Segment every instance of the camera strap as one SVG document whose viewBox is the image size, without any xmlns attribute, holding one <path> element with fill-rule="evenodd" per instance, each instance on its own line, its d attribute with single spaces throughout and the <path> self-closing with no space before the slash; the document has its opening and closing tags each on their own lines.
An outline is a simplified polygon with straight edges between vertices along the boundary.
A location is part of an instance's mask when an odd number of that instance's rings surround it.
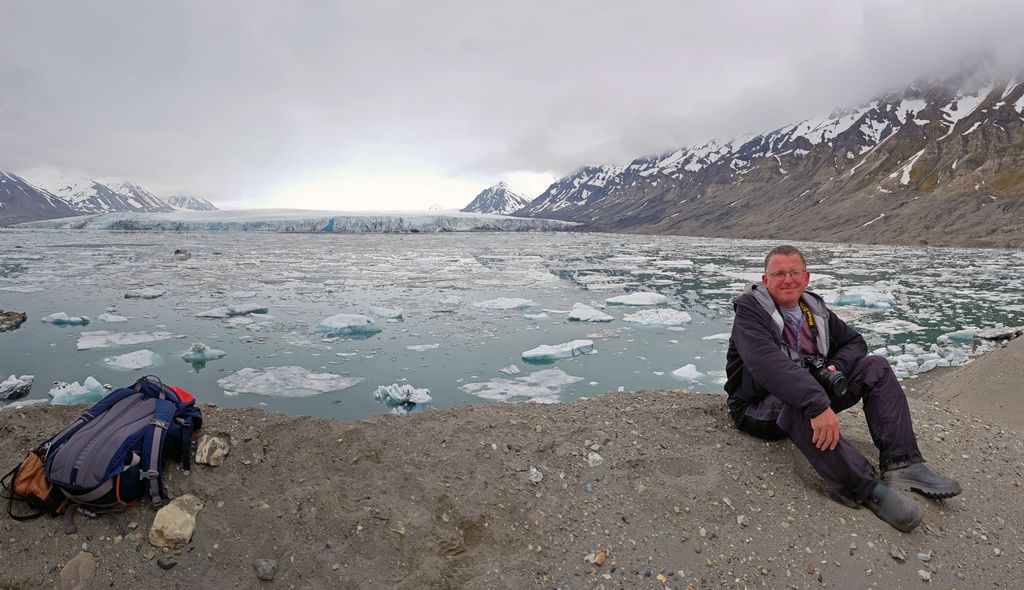
<svg viewBox="0 0 1024 590">
<path fill-rule="evenodd" d="M 809 328 L 814 328 L 815 324 L 815 320 L 813 314 L 810 309 L 808 305 L 801 299 L 798 303 L 800 308 L 804 313 L 806 317 Z"/>
</svg>

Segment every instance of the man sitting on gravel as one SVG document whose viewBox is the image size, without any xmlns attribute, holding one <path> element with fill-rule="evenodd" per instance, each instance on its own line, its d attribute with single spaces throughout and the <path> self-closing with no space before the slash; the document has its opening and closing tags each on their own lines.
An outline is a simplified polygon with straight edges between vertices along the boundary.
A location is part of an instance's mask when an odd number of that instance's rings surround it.
<svg viewBox="0 0 1024 590">
<path fill-rule="evenodd" d="M 741 431 L 764 439 L 790 438 L 829 486 L 842 497 L 870 508 L 878 517 L 905 533 L 914 529 L 923 517 L 917 502 L 892 490 L 913 491 L 932 498 L 947 498 L 961 493 L 961 486 L 954 480 L 931 472 L 925 465 L 917 445 L 905 394 L 885 358 L 867 355 L 865 339 L 828 309 L 821 297 L 806 291 L 810 277 L 804 257 L 796 247 L 784 245 L 772 249 L 765 258 L 765 270 L 760 284 L 753 283 L 734 301 L 735 319 L 728 348 L 726 389 L 730 415 Z M 873 465 L 841 435 L 836 414 L 861 400 L 872 440 L 880 452 L 881 479 Z"/>
</svg>

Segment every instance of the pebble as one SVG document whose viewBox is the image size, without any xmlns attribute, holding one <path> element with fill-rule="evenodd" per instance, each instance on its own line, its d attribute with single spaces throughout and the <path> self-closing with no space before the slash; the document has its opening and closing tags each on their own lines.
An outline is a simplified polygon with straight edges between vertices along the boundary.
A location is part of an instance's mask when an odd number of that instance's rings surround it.
<svg viewBox="0 0 1024 590">
<path fill-rule="evenodd" d="M 540 483 L 543 479 L 543 474 L 540 470 L 535 467 L 531 466 L 529 473 L 529 479 L 532 483 L 536 484 Z"/>
<path fill-rule="evenodd" d="M 906 555 L 897 545 L 893 544 L 890 549 L 891 556 L 896 560 L 900 562 L 906 562 Z"/>
<path fill-rule="evenodd" d="M 599 466 L 604 463 L 603 457 L 599 454 L 595 452 L 591 451 L 588 455 L 587 460 L 589 467 L 595 467 Z"/>
<path fill-rule="evenodd" d="M 702 550 L 702 543 L 698 537 L 693 537 L 691 540 L 691 546 L 694 552 L 699 554 Z"/>
<path fill-rule="evenodd" d="M 920 569 L 919 569 L 917 573 L 923 581 L 927 581 L 926 582 L 931 580 L 931 573 L 926 570 Z"/>
<path fill-rule="evenodd" d="M 94 557 L 89 552 L 81 551 L 63 567 L 59 574 L 56 587 L 60 590 L 83 590 L 89 587 L 95 574 L 96 564 Z"/>
<path fill-rule="evenodd" d="M 170 559 L 158 558 L 157 560 L 157 564 L 161 569 L 165 570 L 169 570 L 176 566 L 178 562 Z"/>
<path fill-rule="evenodd" d="M 272 581 L 276 575 L 277 571 L 277 564 L 276 560 L 257 559 L 252 563 L 258 577 L 262 580 L 268 581 Z"/>
<path fill-rule="evenodd" d="M 932 551 L 930 550 L 926 552 L 921 552 L 917 554 L 918 559 L 924 562 L 929 562 L 932 556 Z"/>
<path fill-rule="evenodd" d="M 746 527 L 749 526 L 749 521 L 747 516 L 745 515 L 739 515 L 736 519 L 738 525 L 742 527 Z"/>
</svg>

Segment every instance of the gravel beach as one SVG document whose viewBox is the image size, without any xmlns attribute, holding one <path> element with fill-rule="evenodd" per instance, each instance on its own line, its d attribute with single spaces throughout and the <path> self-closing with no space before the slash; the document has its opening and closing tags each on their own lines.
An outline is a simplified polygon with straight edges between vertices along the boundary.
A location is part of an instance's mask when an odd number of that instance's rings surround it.
<svg viewBox="0 0 1024 590">
<path fill-rule="evenodd" d="M 157 549 L 147 541 L 155 513 L 146 503 L 120 514 L 77 518 L 78 533 L 65 535 L 59 518 L 21 523 L 2 517 L 0 588 L 60 587 L 62 567 L 66 584 L 75 572 L 93 588 L 574 588 L 1019 588 L 1024 575 L 1024 473 L 1019 382 L 1012 382 L 1024 361 L 1024 339 L 1018 339 L 963 368 L 906 383 L 921 449 L 932 468 L 961 480 L 963 495 L 942 502 L 920 498 L 925 522 L 910 535 L 897 532 L 863 508 L 851 508 L 835 500 L 789 441 L 766 443 L 737 432 L 727 417 L 723 397 L 692 394 L 682 390 L 619 393 L 563 404 L 484 404 L 348 423 L 205 406 L 205 433 L 227 439 L 231 449 L 222 466 L 199 465 L 185 473 L 173 461 L 164 470 L 172 496 L 193 495 L 202 502 L 191 541 L 177 551 Z M 82 408 L 38 406 L 0 412 L 0 465 L 11 468 L 39 441 L 73 418 Z M 859 408 L 840 414 L 843 434 L 877 460 Z"/>
</svg>

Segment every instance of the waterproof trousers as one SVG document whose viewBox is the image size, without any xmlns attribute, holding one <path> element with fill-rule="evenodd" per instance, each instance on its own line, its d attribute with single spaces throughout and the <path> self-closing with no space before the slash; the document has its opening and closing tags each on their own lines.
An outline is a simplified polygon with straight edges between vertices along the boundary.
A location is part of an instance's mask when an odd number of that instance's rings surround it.
<svg viewBox="0 0 1024 590">
<path fill-rule="evenodd" d="M 773 440 L 789 437 L 808 460 L 815 470 L 836 493 L 857 503 L 864 502 L 880 479 L 877 471 L 868 459 L 840 433 L 840 440 L 834 450 L 821 451 L 813 445 L 810 420 L 775 396 L 770 395 L 745 409 L 737 424 L 740 430 L 758 437 Z M 837 414 L 861 401 L 869 430 L 874 443 L 879 451 L 879 467 L 884 471 L 923 461 L 914 434 L 906 395 L 886 360 L 881 357 L 869 355 L 859 360 L 847 375 L 849 386 L 847 395 L 832 401 L 831 407 Z"/>
</svg>

